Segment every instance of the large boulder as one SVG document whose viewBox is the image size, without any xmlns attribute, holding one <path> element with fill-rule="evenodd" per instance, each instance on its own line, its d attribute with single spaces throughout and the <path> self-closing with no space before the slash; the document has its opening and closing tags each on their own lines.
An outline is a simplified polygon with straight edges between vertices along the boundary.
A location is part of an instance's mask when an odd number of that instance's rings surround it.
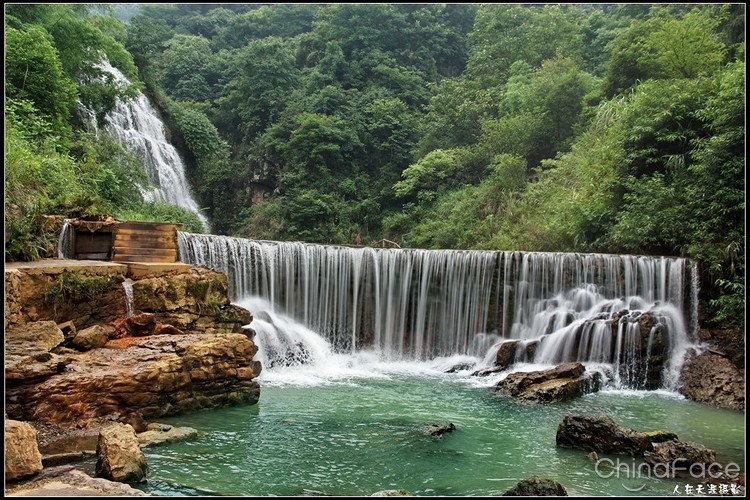
<svg viewBox="0 0 750 500">
<path fill-rule="evenodd" d="M 640 432 L 630 428 L 622 426 L 616 423 L 607 415 L 602 415 L 597 417 L 581 416 L 566 416 L 558 427 L 556 435 L 556 444 L 560 447 L 574 448 L 601 453 L 625 454 L 635 456 L 639 456 L 652 448 L 651 439 L 645 432 Z"/>
<path fill-rule="evenodd" d="M 547 403 L 568 400 L 585 394 L 589 388 L 598 387 L 598 378 L 595 373 L 590 379 L 587 377 L 552 379 L 532 386 L 518 396 L 521 400 L 539 403 Z"/>
<path fill-rule="evenodd" d="M 744 376 L 730 360 L 719 354 L 709 351 L 698 354 L 694 349 L 690 349 L 687 354 L 680 373 L 680 386 L 679 391 L 689 399 L 700 402 L 724 408 L 745 411 L 745 387 Z"/>
<path fill-rule="evenodd" d="M 42 456 L 38 448 L 36 431 L 29 423 L 6 419 L 5 424 L 5 480 L 12 481 L 38 473 L 43 469 L 42 460 Z"/>
<path fill-rule="evenodd" d="M 503 496 L 568 496 L 567 491 L 559 482 L 536 475 L 520 481 L 512 488 L 503 494 Z"/>
<path fill-rule="evenodd" d="M 129 424 L 114 423 L 101 429 L 97 446 L 96 476 L 119 482 L 127 483 L 140 482 L 145 480 L 148 468 L 144 454 L 140 448 L 138 439 L 134 430 Z"/>
<path fill-rule="evenodd" d="M 548 370 L 525 372 L 515 372 L 510 374 L 496 385 L 497 392 L 508 394 L 512 396 L 519 396 L 530 387 L 550 380 L 559 379 L 573 379 L 581 377 L 585 371 L 585 367 L 580 363 L 566 363 Z"/>
<path fill-rule="evenodd" d="M 515 362 L 517 348 L 521 341 L 519 340 L 511 340 L 502 343 L 499 347 L 496 356 L 495 365 L 502 370 L 506 368 Z"/>
<path fill-rule="evenodd" d="M 510 374 L 496 385 L 497 393 L 510 395 L 531 402 L 544 403 L 569 399 L 598 389 L 600 379 L 595 375 L 588 376 L 585 372 L 585 367 L 580 363 L 564 363 L 548 370 L 526 372 L 515 372 Z"/>
</svg>

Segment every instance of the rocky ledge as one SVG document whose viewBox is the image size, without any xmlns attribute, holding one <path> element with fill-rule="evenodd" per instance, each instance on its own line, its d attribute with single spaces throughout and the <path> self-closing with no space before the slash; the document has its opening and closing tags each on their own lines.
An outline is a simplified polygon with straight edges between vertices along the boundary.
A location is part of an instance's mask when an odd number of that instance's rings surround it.
<svg viewBox="0 0 750 500">
<path fill-rule="evenodd" d="M 258 402 L 260 388 L 254 380 L 260 372 L 260 363 L 252 360 L 258 349 L 252 340 L 254 332 L 244 326 L 253 321 L 250 312 L 229 303 L 226 275 L 206 268 L 188 266 L 188 270 L 131 280 L 133 288 L 132 315 L 126 318 L 126 296 L 122 284 L 125 277 L 120 267 L 116 276 L 109 276 L 110 267 L 88 268 L 83 260 L 60 265 L 17 267 L 6 273 L 6 283 L 17 285 L 7 289 L 6 311 L 11 303 L 15 313 L 6 326 L 6 416 L 12 419 L 83 427 L 104 417 L 126 421 L 133 415 L 142 420 L 189 412 L 204 408 Z M 83 318 L 74 306 L 76 301 L 94 297 L 104 297 L 114 302 L 99 304 L 104 310 Z M 108 319 L 91 324 L 94 318 Z"/>
<path fill-rule="evenodd" d="M 260 371 L 260 364 L 252 359 L 258 348 L 244 334 L 227 333 L 211 335 L 189 334 L 116 339 L 108 341 L 104 347 L 83 352 L 67 350 L 62 354 L 49 354 L 47 369 L 32 370 L 34 358 L 6 366 L 6 414 L 13 419 L 58 423 L 73 422 L 80 426 L 88 420 L 110 415 L 124 416 L 137 412 L 147 419 L 193 411 L 203 408 L 257 402 L 260 389 L 254 379 Z M 12 350 L 10 358 L 19 358 L 18 354 Z M 34 374 L 32 378 L 21 378 L 26 373 Z"/>
</svg>

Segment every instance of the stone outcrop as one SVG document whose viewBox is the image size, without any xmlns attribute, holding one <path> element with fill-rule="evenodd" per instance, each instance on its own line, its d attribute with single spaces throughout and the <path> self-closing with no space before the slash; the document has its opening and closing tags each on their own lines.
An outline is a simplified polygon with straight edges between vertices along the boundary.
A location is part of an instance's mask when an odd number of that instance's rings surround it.
<svg viewBox="0 0 750 500">
<path fill-rule="evenodd" d="M 65 341 L 63 334 L 54 321 L 42 321 L 22 325 L 6 330 L 5 353 L 5 378 L 7 388 L 27 382 L 38 382 L 63 371 L 70 360 L 68 356 L 49 352 L 55 349 Z"/>
<path fill-rule="evenodd" d="M 426 426 L 424 430 L 428 434 L 432 436 L 442 437 L 446 433 L 453 432 L 456 428 L 453 423 L 445 422 L 440 423 L 432 423 Z"/>
<path fill-rule="evenodd" d="M 700 402 L 724 408 L 745 411 L 745 383 L 743 373 L 739 371 L 734 363 L 720 354 L 710 351 L 697 354 L 694 349 L 689 349 L 680 373 L 680 386 L 679 391 L 689 399 Z"/>
<path fill-rule="evenodd" d="M 148 468 L 145 457 L 139 445 L 138 439 L 133 428 L 126 424 L 115 423 L 103 428 L 100 432 L 97 447 L 96 476 L 115 481 L 127 483 L 140 482 L 145 480 Z"/>
<path fill-rule="evenodd" d="M 379 491 L 370 495 L 370 496 L 374 497 L 389 496 L 413 496 L 412 493 L 407 490 L 403 489 L 399 489 L 393 490 L 385 490 Z"/>
<path fill-rule="evenodd" d="M 556 446 L 580 449 L 590 452 L 624 454 L 635 456 L 641 455 L 653 447 L 649 437 L 646 433 L 616 424 L 607 414 L 596 417 L 580 416 L 566 416 L 558 427 L 556 435 Z"/>
<path fill-rule="evenodd" d="M 105 262 L 85 261 L 87 265 L 82 265 L 77 261 L 54 260 L 36 263 L 32 266 L 16 263 L 6 264 L 5 275 L 5 325 L 6 329 L 32 322 L 43 321 L 53 321 L 59 324 L 71 320 L 79 330 L 97 324 L 111 324 L 115 319 L 125 316 L 125 296 L 121 284 L 127 272 L 127 265 Z"/>
<path fill-rule="evenodd" d="M 243 326 L 252 322 L 252 315 L 245 309 L 231 304 L 228 298 L 228 282 L 226 276 L 222 273 L 201 267 L 192 267 L 190 272 L 158 277 L 144 278 L 133 283 L 133 294 L 134 306 L 137 311 L 154 314 L 156 321 L 171 325 L 184 331 L 207 333 L 231 332 L 240 333 Z"/>
<path fill-rule="evenodd" d="M 565 363 L 548 370 L 525 372 L 515 372 L 510 374 L 496 385 L 497 393 L 510 395 L 529 402 L 543 403 L 566 400 L 579 396 L 587 392 L 598 390 L 599 384 L 598 374 L 590 375 L 585 373 L 585 367 L 580 363 Z"/>
<path fill-rule="evenodd" d="M 147 431 L 138 433 L 137 437 L 141 447 L 146 447 L 190 438 L 195 436 L 199 433 L 196 429 L 189 427 L 175 427 L 170 425 L 157 423 L 152 423 L 147 426 Z"/>
<path fill-rule="evenodd" d="M 259 386 L 253 379 L 260 373 L 260 363 L 252 360 L 258 348 L 243 334 L 182 334 L 110 340 L 104 348 L 69 355 L 70 361 L 62 372 L 36 383 L 28 383 L 6 388 L 6 412 L 12 418 L 56 423 L 71 422 L 81 423 L 91 419 L 115 414 L 124 415 L 138 411 L 147 419 L 188 412 L 204 408 L 258 402 Z"/>
<path fill-rule="evenodd" d="M 559 482 L 539 476 L 533 476 L 520 481 L 512 488 L 503 494 L 503 496 L 568 496 L 567 491 Z"/>
<path fill-rule="evenodd" d="M 518 340 L 513 340 L 504 342 L 499 346 L 495 362 L 496 367 L 503 370 L 515 362 L 517 346 L 522 342 Z"/>
<path fill-rule="evenodd" d="M 37 473 L 41 471 L 43 467 L 42 462 L 42 456 L 39 450 L 36 438 L 37 434 L 35 429 L 28 423 L 5 419 L 5 479 L 9 481 L 17 480 Z"/>
<path fill-rule="evenodd" d="M 209 269 L 184 265 L 155 276 L 153 272 L 142 279 L 132 279 L 137 314 L 126 319 L 125 296 L 122 281 L 129 266 L 121 264 L 63 260 L 27 264 L 18 263 L 6 269 L 6 311 L 14 310 L 6 332 L 6 411 L 9 418 L 50 423 L 85 425 L 104 417 L 132 423 L 136 414 L 141 420 L 234 404 L 258 402 L 259 386 L 253 379 L 260 373 L 260 363 L 253 360 L 257 348 L 251 339 L 255 332 L 245 326 L 253 320 L 250 312 L 228 302 L 226 275 Z M 97 318 L 107 318 L 104 322 L 92 322 Z M 171 325 L 169 318 L 180 323 Z"/>
</svg>

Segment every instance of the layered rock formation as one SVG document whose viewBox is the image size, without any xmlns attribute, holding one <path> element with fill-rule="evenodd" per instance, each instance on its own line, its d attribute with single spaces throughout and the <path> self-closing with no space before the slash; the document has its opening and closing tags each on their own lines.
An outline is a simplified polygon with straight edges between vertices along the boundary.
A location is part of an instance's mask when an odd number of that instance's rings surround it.
<svg viewBox="0 0 750 500">
<path fill-rule="evenodd" d="M 609 346 L 609 351 L 600 353 L 603 359 L 612 361 L 620 368 L 620 376 L 636 386 L 645 389 L 655 389 L 661 386 L 664 367 L 667 360 L 666 339 L 664 328 L 656 314 L 649 311 L 642 313 L 623 309 L 612 314 L 611 318 L 607 319 L 607 332 L 611 332 L 611 339 L 603 344 Z M 495 358 L 494 367 L 475 372 L 474 375 L 483 376 L 504 371 L 511 368 L 513 364 L 520 362 L 533 363 L 538 362 L 540 348 L 548 337 L 543 335 L 542 339 L 528 340 L 505 340 L 499 345 Z M 591 348 L 588 342 L 586 332 L 591 322 L 601 322 L 603 318 L 596 318 L 580 324 L 576 329 L 564 333 L 567 335 L 565 357 L 559 361 L 583 359 L 587 359 L 586 351 Z M 633 343 L 637 346 L 633 351 L 629 348 L 618 349 L 619 330 L 628 323 L 636 326 L 638 340 Z M 547 335 L 553 332 L 551 325 L 547 330 Z M 565 390 L 570 390 L 570 386 L 566 386 Z"/>
<path fill-rule="evenodd" d="M 125 316 L 125 302 L 124 291 L 121 285 L 126 276 L 128 269 L 127 265 L 94 261 L 41 261 L 32 265 L 11 263 L 6 265 L 5 274 L 5 330 L 31 322 L 42 321 L 53 321 L 59 324 L 71 320 L 79 330 L 98 324 L 111 324 L 115 319 Z"/>
<path fill-rule="evenodd" d="M 260 363 L 252 359 L 258 349 L 251 339 L 255 332 L 241 328 L 252 320 L 251 312 L 229 304 L 225 275 L 208 269 L 187 267 L 187 271 L 147 277 L 133 282 L 135 310 L 155 328 L 135 336 L 125 327 L 125 297 L 121 283 L 127 274 L 118 266 L 116 276 L 87 274 L 67 262 L 61 266 L 6 270 L 6 283 L 16 284 L 7 290 L 6 310 L 14 310 L 6 336 L 6 413 L 11 419 L 82 425 L 104 417 L 125 420 L 134 415 L 148 419 L 211 407 L 258 402 L 259 386 L 254 380 L 260 372 Z M 98 277 L 97 286 L 108 283 L 108 288 L 99 291 L 94 304 L 104 309 L 94 314 L 91 304 L 86 305 L 87 314 L 81 315 L 74 302 L 53 312 L 42 307 L 43 297 L 50 297 L 49 288 L 72 295 L 70 283 L 85 283 L 88 276 Z M 108 322 L 92 322 L 96 318 L 110 318 Z M 64 326 L 67 337 L 57 325 Z M 29 291 L 23 284 L 36 287 Z"/>
<path fill-rule="evenodd" d="M 165 276 L 146 277 L 133 283 L 133 297 L 135 310 L 148 313 L 153 313 L 157 321 L 174 326 L 184 331 L 200 333 L 240 332 L 242 326 L 252 322 L 252 315 L 246 310 L 230 303 L 228 296 L 228 283 L 226 275 L 201 267 L 192 267 L 189 272 Z"/>
<path fill-rule="evenodd" d="M 258 348 L 243 334 L 228 333 L 211 335 L 189 334 L 116 339 L 109 341 L 103 348 L 65 355 L 65 369 L 42 379 L 27 380 L 6 388 L 6 410 L 9 416 L 22 420 L 36 420 L 55 423 L 82 422 L 110 415 L 126 415 L 137 411 L 147 419 L 193 411 L 203 408 L 257 402 L 259 395 L 259 385 L 253 380 L 260 371 L 259 363 L 252 360 Z"/>
</svg>

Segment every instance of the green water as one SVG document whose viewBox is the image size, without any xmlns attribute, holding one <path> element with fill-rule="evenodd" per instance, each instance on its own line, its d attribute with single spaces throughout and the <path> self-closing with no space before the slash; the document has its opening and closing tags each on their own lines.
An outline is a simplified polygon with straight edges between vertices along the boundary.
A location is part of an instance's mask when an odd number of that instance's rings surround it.
<svg viewBox="0 0 750 500">
<path fill-rule="evenodd" d="M 275 379 L 261 380 L 261 397 L 258 404 L 196 413 L 161 420 L 174 425 L 195 427 L 201 432 L 198 438 L 145 449 L 149 465 L 148 484 L 141 488 L 154 495 L 184 495 L 287 496 L 309 494 L 366 496 L 384 489 L 405 489 L 416 495 L 501 495 L 520 480 L 536 474 L 558 480 L 571 495 L 672 495 L 676 484 L 682 491 L 688 479 L 636 477 L 637 463 L 631 457 L 616 455 L 601 456 L 627 465 L 618 478 L 612 469 L 588 459 L 585 451 L 556 448 L 555 441 L 556 428 L 565 415 L 609 415 L 618 423 L 643 431 L 666 429 L 676 432 L 681 440 L 698 442 L 717 451 L 717 460 L 722 463 L 736 462 L 745 471 L 744 413 L 717 409 L 661 392 L 607 391 L 585 396 L 569 402 L 543 406 L 524 404 L 508 397 L 495 396 L 491 386 L 481 386 L 476 377 L 428 370 L 376 368 L 364 373 L 318 379 L 303 372 L 295 380 Z M 422 432 L 421 425 L 439 421 L 453 422 L 457 429 L 440 439 Z M 645 485 L 639 493 L 627 491 Z"/>
</svg>

